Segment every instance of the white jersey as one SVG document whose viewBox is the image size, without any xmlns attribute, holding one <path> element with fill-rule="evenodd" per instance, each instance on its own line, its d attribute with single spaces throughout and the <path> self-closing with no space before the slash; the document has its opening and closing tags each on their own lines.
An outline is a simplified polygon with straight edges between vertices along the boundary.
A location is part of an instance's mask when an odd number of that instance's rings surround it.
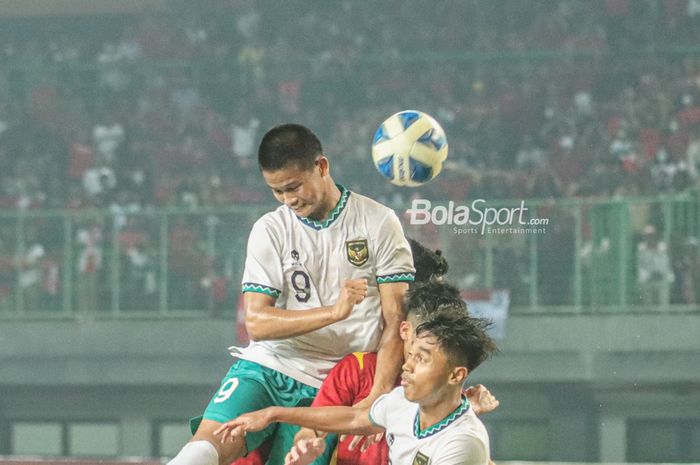
<svg viewBox="0 0 700 465">
<path fill-rule="evenodd" d="M 490 455 L 488 434 L 483 424 L 472 411 L 466 398 L 463 395 L 462 404 L 453 413 L 438 423 L 425 430 L 420 429 L 418 404 L 405 399 L 403 387 L 397 387 L 392 392 L 380 396 L 373 404 L 370 410 L 370 418 L 373 423 L 386 429 L 385 437 L 389 447 L 389 465 L 487 465 Z"/>
<path fill-rule="evenodd" d="M 383 283 L 414 280 L 414 272 L 412 255 L 398 218 L 392 210 L 366 197 L 349 191 L 342 186 L 338 186 L 341 191 L 341 199 L 326 220 L 319 222 L 299 217 L 289 208 L 283 205 L 260 218 L 253 227 L 249 238 L 242 287 L 242 292 L 259 292 L 276 297 L 276 307 L 291 310 L 302 310 L 335 304 L 344 280 L 366 278 L 369 285 L 367 297 L 355 307 L 348 318 L 304 335 L 280 340 L 254 341 L 245 348 L 232 350 L 234 356 L 258 363 L 287 375 L 301 382 L 318 388 L 330 369 L 343 357 L 349 353 L 359 351 L 376 351 L 382 334 L 383 324 L 378 285 Z"/>
</svg>

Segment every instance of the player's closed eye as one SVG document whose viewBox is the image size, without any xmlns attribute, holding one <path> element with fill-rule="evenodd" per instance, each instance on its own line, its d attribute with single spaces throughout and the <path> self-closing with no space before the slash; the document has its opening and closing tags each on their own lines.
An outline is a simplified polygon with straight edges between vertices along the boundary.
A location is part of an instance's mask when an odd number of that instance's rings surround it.
<svg viewBox="0 0 700 465">
<path fill-rule="evenodd" d="M 288 187 L 287 186 L 284 190 L 278 189 L 273 189 L 274 193 L 280 195 L 286 192 L 294 192 L 298 190 L 301 185 L 300 184 L 292 186 Z"/>
<path fill-rule="evenodd" d="M 415 362 L 421 362 L 424 360 L 421 354 L 419 353 L 410 352 L 407 354 L 407 358 L 412 360 Z"/>
</svg>

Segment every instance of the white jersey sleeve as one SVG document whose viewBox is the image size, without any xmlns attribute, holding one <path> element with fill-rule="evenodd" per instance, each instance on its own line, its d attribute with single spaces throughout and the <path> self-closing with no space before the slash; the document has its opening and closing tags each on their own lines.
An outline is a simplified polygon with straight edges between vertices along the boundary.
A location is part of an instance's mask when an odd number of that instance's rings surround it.
<svg viewBox="0 0 700 465">
<path fill-rule="evenodd" d="M 281 263 L 282 243 L 281 238 L 277 236 L 275 228 L 269 227 L 266 216 L 262 216 L 254 225 L 249 236 L 242 286 L 242 292 L 256 292 L 266 294 L 276 298 L 279 297 L 284 286 L 284 278 Z"/>
<path fill-rule="evenodd" d="M 375 400 L 370 408 L 369 415 L 370 421 L 374 424 L 381 427 L 386 428 L 387 422 L 387 414 L 392 407 L 392 396 L 395 397 L 397 392 L 398 392 L 396 387 L 395 389 L 388 393 L 381 395 Z M 401 392 L 400 396 L 403 396 L 402 391 Z"/>
<path fill-rule="evenodd" d="M 398 218 L 392 210 L 385 217 L 383 222 L 379 224 L 376 236 L 378 239 L 376 246 L 376 267 L 377 283 L 380 284 L 388 282 L 405 281 L 413 281 L 413 272 L 414 274 L 413 260 L 409 244 L 404 235 L 402 227 Z"/>
</svg>

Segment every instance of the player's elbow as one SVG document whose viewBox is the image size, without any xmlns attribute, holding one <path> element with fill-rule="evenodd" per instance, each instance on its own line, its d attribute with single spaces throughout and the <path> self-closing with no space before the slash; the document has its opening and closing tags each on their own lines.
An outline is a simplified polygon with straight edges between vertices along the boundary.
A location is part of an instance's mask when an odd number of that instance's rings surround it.
<svg viewBox="0 0 700 465">
<path fill-rule="evenodd" d="M 274 304 L 274 300 L 272 297 L 262 294 L 248 292 L 244 294 L 244 302 L 245 314 L 244 321 L 246 330 L 249 338 L 253 341 L 258 341 L 272 339 L 278 337 L 279 327 L 279 323 L 278 318 L 275 318 Z"/>
<path fill-rule="evenodd" d="M 257 315 L 255 311 L 252 311 L 248 308 L 245 315 L 245 326 L 248 336 L 251 341 L 259 341 L 264 340 L 269 338 L 269 336 L 266 332 L 265 325 L 261 318 Z"/>
<path fill-rule="evenodd" d="M 245 325 L 246 331 L 250 340 L 253 341 L 260 341 L 266 339 L 264 332 L 261 325 L 254 319 L 246 318 Z"/>
</svg>

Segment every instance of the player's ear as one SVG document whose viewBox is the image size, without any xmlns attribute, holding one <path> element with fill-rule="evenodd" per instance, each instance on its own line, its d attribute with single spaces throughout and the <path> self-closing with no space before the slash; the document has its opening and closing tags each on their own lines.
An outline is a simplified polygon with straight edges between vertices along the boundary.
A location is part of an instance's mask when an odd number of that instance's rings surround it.
<svg viewBox="0 0 700 465">
<path fill-rule="evenodd" d="M 461 386 L 466 380 L 468 375 L 468 369 L 462 366 L 458 366 L 453 368 L 448 380 L 449 384 L 457 384 Z"/>
<path fill-rule="evenodd" d="M 329 174 L 329 160 L 323 155 L 321 155 L 315 160 L 315 164 L 319 169 L 321 176 L 325 176 Z"/>
<path fill-rule="evenodd" d="M 402 321 L 399 328 L 400 332 L 400 336 L 402 340 L 406 341 L 408 339 L 410 327 L 409 323 L 406 321 Z"/>
</svg>

